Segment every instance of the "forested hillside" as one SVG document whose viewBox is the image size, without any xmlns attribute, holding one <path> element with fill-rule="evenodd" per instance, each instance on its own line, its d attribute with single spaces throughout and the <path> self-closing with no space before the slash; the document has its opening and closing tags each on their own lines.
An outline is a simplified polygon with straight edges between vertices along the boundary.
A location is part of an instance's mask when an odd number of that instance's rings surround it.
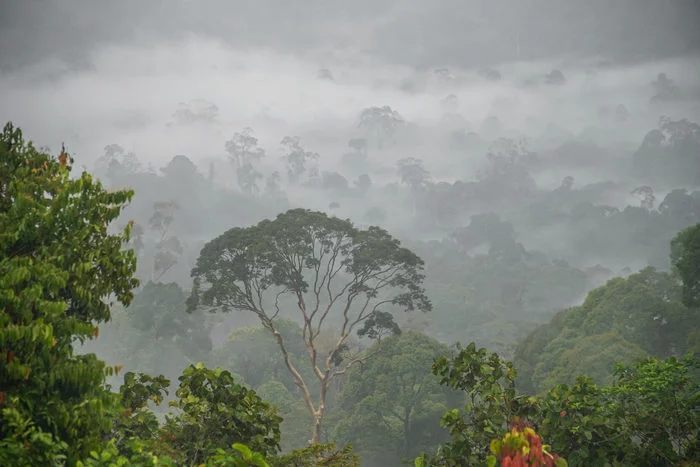
<svg viewBox="0 0 700 467">
<path fill-rule="evenodd" d="M 419 1 L 233 0 L 30 0 L 0 3 L 0 126 L 0 192 L 0 467 L 401 467 L 700 467 L 700 15 L 695 0 L 654 1 L 632 0 Z"/>
<path fill-rule="evenodd" d="M 71 177 L 73 158 L 63 149 L 57 157 L 36 148 L 10 123 L 0 137 L 1 214 L 0 314 L 0 462 L 4 465 L 273 466 L 391 464 L 403 461 L 424 465 L 697 465 L 700 460 L 699 428 L 700 388 L 700 329 L 697 312 L 700 263 L 700 224 L 680 231 L 670 244 L 671 272 L 661 272 L 649 267 L 591 290 L 582 304 L 557 313 L 550 322 L 535 328 L 514 349 L 515 364 L 475 344 L 450 346 L 424 333 L 430 325 L 457 326 L 441 317 L 426 292 L 442 277 L 416 254 L 380 227 L 363 228 L 325 213 L 296 208 L 248 227 L 233 227 L 204 244 L 192 270 L 192 290 L 158 280 L 177 261 L 167 229 L 174 220 L 173 204 L 156 204 L 150 223 L 160 233 L 149 278 L 141 283 L 135 276 L 143 242 L 134 222 L 117 222 L 135 193 L 129 190 L 108 190 L 87 172 Z M 562 263 L 549 263 L 512 240 L 512 228 L 490 216 L 455 234 L 456 243 L 423 251 L 426 257 L 441 257 L 447 275 L 459 257 L 484 269 L 503 268 L 493 279 L 533 283 L 527 268 L 542 272 L 540 290 L 528 286 L 528 299 L 516 292 L 517 303 L 480 285 L 475 301 L 493 306 L 480 325 L 488 332 L 488 320 L 504 321 L 503 336 L 517 335 L 518 318 L 510 324 L 496 304 L 527 309 L 553 290 L 551 285 L 587 277 Z M 220 344 L 213 338 L 220 312 L 248 314 L 247 327 L 238 327 Z M 491 243 L 487 254 L 468 256 L 464 251 L 484 241 Z M 109 365 L 88 349 L 109 350 Z M 461 278 L 464 288 L 484 277 Z"/>
</svg>

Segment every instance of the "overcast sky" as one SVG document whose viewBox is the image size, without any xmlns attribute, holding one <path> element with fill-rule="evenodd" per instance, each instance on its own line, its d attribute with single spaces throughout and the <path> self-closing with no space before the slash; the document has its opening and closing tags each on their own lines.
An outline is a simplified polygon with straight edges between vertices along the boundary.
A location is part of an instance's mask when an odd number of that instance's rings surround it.
<svg viewBox="0 0 700 467">
<path fill-rule="evenodd" d="M 697 51 L 700 47 L 700 4 L 697 0 L 494 0 L 351 0 L 265 0 L 0 0 L 0 70 L 52 57 L 68 60 L 75 66 L 88 65 L 91 50 L 106 44 L 146 43 L 167 38 L 178 38 L 192 32 L 217 38 L 235 46 L 269 46 L 278 50 L 306 54 L 323 51 L 348 49 L 378 56 L 388 62 L 415 67 L 450 65 L 464 67 L 511 61 L 520 53 L 521 59 L 541 59 L 553 56 L 602 55 L 621 61 L 636 61 L 683 55 Z"/>
<path fill-rule="evenodd" d="M 633 145 L 655 124 L 659 116 L 647 109 L 652 93 L 650 82 L 663 71 L 683 88 L 697 90 L 700 11 L 695 0 L 355 0 L 351 1 L 323 0 L 0 0 L 0 121 L 12 120 L 37 142 L 54 148 L 63 141 L 89 168 L 107 144 L 118 143 L 158 168 L 176 154 L 186 154 L 199 164 L 211 157 L 223 157 L 224 143 L 244 127 L 252 127 L 266 149 L 277 155 L 280 140 L 287 135 L 301 136 L 307 146 L 323 155 L 321 165 L 333 166 L 347 148 L 347 139 L 356 136 L 358 116 L 364 107 L 388 105 L 429 133 L 444 131 L 442 100 L 449 94 L 458 95 L 463 128 L 478 132 L 494 116 L 513 134 L 536 138 L 544 129 L 559 128 L 577 134 L 596 124 L 600 109 L 624 104 L 633 115 L 623 137 Z M 218 117 L 206 126 L 172 127 L 173 115 L 181 104 L 203 100 L 218 106 Z M 398 150 L 394 157 L 426 157 L 430 169 L 454 175 L 447 159 L 433 151 L 434 141 L 427 136 L 422 140 L 405 141 L 414 153 Z M 564 87 L 534 87 L 523 83 L 541 81 L 552 68 L 561 68 L 568 81 Z M 500 83 L 487 82 L 475 74 L 483 66 L 496 66 L 504 78 Z M 431 68 L 449 67 L 459 79 L 447 83 L 435 78 Z M 700 110 L 691 103 L 672 110 L 671 115 L 693 118 Z M 329 68 L 336 79 L 332 82 L 317 80 L 318 69 Z M 602 59 L 616 63 L 605 71 L 594 64 Z M 390 156 L 376 163 L 393 165 Z"/>
</svg>

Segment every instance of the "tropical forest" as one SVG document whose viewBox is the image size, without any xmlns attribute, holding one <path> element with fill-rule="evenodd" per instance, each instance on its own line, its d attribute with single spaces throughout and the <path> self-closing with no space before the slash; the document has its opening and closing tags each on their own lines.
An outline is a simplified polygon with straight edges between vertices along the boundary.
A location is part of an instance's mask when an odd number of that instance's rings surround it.
<svg viewBox="0 0 700 467">
<path fill-rule="evenodd" d="M 639 8 L 631 0 L 586 2 L 543 0 L 520 2 L 388 0 L 376 3 L 211 1 L 125 2 L 46 1 L 0 2 L 0 244 L 0 467 L 463 467 L 700 467 L 700 35 L 700 9 L 683 0 Z"/>
</svg>

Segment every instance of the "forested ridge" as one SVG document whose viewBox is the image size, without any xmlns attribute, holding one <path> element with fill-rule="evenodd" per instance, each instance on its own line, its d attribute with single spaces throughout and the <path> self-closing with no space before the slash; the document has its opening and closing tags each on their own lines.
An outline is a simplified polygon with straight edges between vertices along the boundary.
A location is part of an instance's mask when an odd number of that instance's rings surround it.
<svg viewBox="0 0 700 467">
<path fill-rule="evenodd" d="M 700 91 L 692 57 L 630 65 L 618 56 L 531 61 L 570 26 L 552 20 L 597 12 L 573 4 L 550 16 L 483 6 L 481 19 L 464 30 L 462 12 L 440 22 L 446 28 L 417 50 L 393 41 L 416 32 L 391 29 L 444 16 L 442 9 L 401 2 L 388 8 L 404 20 L 379 20 L 380 7 L 354 12 L 372 21 L 353 24 L 338 11 L 316 12 L 304 20 L 336 18 L 313 32 L 341 42 L 369 34 L 389 41 L 373 52 L 319 50 L 292 57 L 280 52 L 302 47 L 284 27 L 277 33 L 291 40 L 278 50 L 255 50 L 259 25 L 247 35 L 248 51 L 198 37 L 141 48 L 95 48 L 85 68 L 54 63 L 0 70 L 0 109 L 48 147 L 35 145 L 14 123 L 6 123 L 0 137 L 0 457 L 1 466 L 390 466 L 700 466 L 700 106 Z M 440 39 L 456 24 L 473 38 L 471 53 L 485 58 L 465 69 L 426 66 L 440 61 L 436 48 L 469 62 L 463 42 Z M 160 14 L 163 21 L 185 11 L 194 14 L 180 26 L 228 31 L 235 22 L 220 13 L 214 22 L 184 4 Z M 610 27 L 628 8 L 617 6 L 595 25 Z M 661 24 L 661 17 L 638 17 L 625 24 Z M 412 58 L 413 66 L 390 65 L 378 58 L 388 54 L 398 63 Z M 525 25 L 551 24 L 535 38 Z M 684 9 L 661 8 L 668 21 Z M 137 97 L 121 101 L 127 88 Z M 494 64 L 515 53 L 514 62 Z"/>
<path fill-rule="evenodd" d="M 590 290 L 581 305 L 566 309 L 521 336 L 516 346 L 495 352 L 476 346 L 445 343 L 433 336 L 454 336 L 461 322 L 475 320 L 495 337 L 516 333 L 519 318 L 507 319 L 503 306 L 556 306 L 556 284 L 572 280 L 581 291 L 589 276 L 563 262 L 549 262 L 515 242 L 513 226 L 495 216 L 473 216 L 468 227 L 456 230 L 450 242 L 402 243 L 381 227 L 363 227 L 326 213 L 296 208 L 246 227 L 232 227 L 203 244 L 191 273 L 190 291 L 163 278 L 182 258 L 181 240 L 169 231 L 181 207 L 174 202 L 155 202 L 149 225 L 158 242 L 147 245 L 142 224 L 123 217 L 135 191 L 107 189 L 87 172 L 72 176 L 73 160 L 64 149 L 56 157 L 26 141 L 19 129 L 7 123 L 0 139 L 0 306 L 0 465 L 183 465 L 358 466 L 361 458 L 380 466 L 406 462 L 417 465 L 699 465 L 700 333 L 697 308 L 700 301 L 700 223 L 678 231 L 666 248 L 672 268 L 666 272 L 649 267 Z M 482 308 L 451 317 L 430 295 L 451 284 L 440 277 L 455 274 Z M 541 282 L 524 293 L 494 295 L 486 285 L 491 270 L 503 280 Z M 214 343 L 212 332 L 226 313 L 239 313 L 245 320 L 222 342 Z M 190 170 L 175 158 L 166 177 L 192 177 Z M 640 215 L 674 217 L 671 194 L 665 210 Z M 102 345 L 113 350 L 107 361 L 90 352 Z M 483 243 L 490 243 L 488 254 L 465 254 Z M 146 275 L 137 276 L 137 262 L 150 262 Z M 489 323 L 501 320 L 503 331 L 488 331 Z M 480 264 L 471 278 L 469 263 Z M 423 258 L 440 257 L 427 265 Z"/>
</svg>

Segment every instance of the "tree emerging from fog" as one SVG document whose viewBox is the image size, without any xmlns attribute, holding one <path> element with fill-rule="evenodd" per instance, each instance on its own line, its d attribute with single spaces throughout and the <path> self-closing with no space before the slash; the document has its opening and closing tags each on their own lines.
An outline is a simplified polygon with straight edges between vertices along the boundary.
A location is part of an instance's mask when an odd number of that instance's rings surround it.
<svg viewBox="0 0 700 467">
<path fill-rule="evenodd" d="M 294 209 L 280 215 L 274 220 L 266 220 L 249 228 L 233 228 L 207 244 L 202 250 L 192 274 L 194 284 L 188 307 L 206 306 L 225 311 L 239 311 L 254 314 L 275 338 L 288 370 L 302 393 L 306 406 L 313 418 L 312 443 L 319 443 L 329 387 L 332 382 L 372 355 L 350 347 L 352 333 L 372 339 L 400 332 L 393 316 L 394 310 L 429 312 L 431 305 L 423 290 L 423 261 L 380 227 L 359 230 L 349 221 L 302 209 Z M 295 360 L 289 350 L 289 344 L 278 330 L 278 318 L 293 316 L 302 324 L 302 337 L 307 356 L 306 362 Z M 334 332 L 335 336 L 331 345 L 322 350 L 319 338 L 322 332 Z M 301 365 L 309 365 L 317 381 L 317 392 L 308 377 L 302 376 Z"/>
</svg>

